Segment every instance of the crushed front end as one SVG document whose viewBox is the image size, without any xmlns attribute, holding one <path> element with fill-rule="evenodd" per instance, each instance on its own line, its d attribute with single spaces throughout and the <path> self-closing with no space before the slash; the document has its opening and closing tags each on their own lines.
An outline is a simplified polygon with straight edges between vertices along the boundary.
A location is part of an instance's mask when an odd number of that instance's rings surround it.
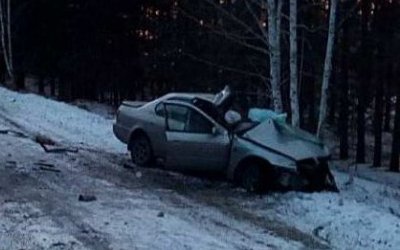
<svg viewBox="0 0 400 250">
<path fill-rule="evenodd" d="M 337 192 L 339 191 L 336 184 L 334 177 L 329 168 L 329 158 L 308 158 L 308 159 L 297 161 L 297 171 L 300 177 L 304 179 L 306 183 L 305 188 L 311 191 L 316 191 L 327 190 Z"/>
</svg>

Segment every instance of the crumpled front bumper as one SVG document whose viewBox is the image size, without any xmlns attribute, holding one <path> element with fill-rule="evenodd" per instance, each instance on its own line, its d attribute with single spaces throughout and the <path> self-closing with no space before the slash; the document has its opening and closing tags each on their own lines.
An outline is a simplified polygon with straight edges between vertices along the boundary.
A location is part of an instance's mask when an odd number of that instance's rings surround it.
<svg viewBox="0 0 400 250">
<path fill-rule="evenodd" d="M 308 187 L 315 191 L 326 190 L 334 191 L 338 191 L 338 189 L 333 175 L 329 167 L 329 158 L 323 158 L 317 159 L 308 159 L 297 162 L 297 170 L 298 174 L 306 180 L 308 184 Z"/>
<path fill-rule="evenodd" d="M 336 184 L 335 179 L 332 173 L 329 168 L 329 161 L 327 157 L 322 159 L 309 159 L 296 162 L 296 169 L 283 168 L 279 168 L 280 175 L 279 182 L 282 187 L 289 189 L 305 191 L 322 191 L 324 190 L 337 192 L 339 191 Z"/>
</svg>

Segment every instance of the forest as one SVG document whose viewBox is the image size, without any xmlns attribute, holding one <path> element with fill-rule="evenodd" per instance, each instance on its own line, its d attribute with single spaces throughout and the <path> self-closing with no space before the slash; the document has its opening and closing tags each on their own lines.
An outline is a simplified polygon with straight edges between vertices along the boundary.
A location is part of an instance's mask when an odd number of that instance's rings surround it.
<svg viewBox="0 0 400 250">
<path fill-rule="evenodd" d="M 257 106 L 287 113 L 289 122 L 324 138 L 326 131 L 332 132 L 339 141 L 337 157 L 361 163 L 371 162 L 374 167 L 387 166 L 394 172 L 400 171 L 400 58 L 400 0 L 201 0 L 197 1 L 181 0 L 86 0 L 0 0 L 1 42 L 0 79 L 2 83 L 19 91 L 27 90 L 31 81 L 37 93 L 63 101 L 85 99 L 117 106 L 124 100 L 150 100 L 169 92 L 216 92 L 226 85 L 232 86 L 243 110 Z"/>
</svg>

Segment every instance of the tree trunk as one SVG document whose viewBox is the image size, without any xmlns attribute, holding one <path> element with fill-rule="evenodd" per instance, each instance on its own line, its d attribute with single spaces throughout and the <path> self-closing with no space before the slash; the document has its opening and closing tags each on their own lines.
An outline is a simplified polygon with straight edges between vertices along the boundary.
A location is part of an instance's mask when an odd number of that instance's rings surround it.
<svg viewBox="0 0 400 250">
<path fill-rule="evenodd" d="M 387 90 L 385 96 L 385 108 L 384 125 L 384 131 L 386 132 L 390 132 L 391 128 L 391 105 L 391 98 L 390 89 L 389 91 L 390 86 L 387 86 Z"/>
<path fill-rule="evenodd" d="M 356 156 L 356 162 L 359 163 L 365 163 L 365 109 L 366 111 L 365 104 L 365 97 L 361 96 L 360 96 L 358 100 L 357 111 L 357 135 Z M 358 90 L 361 91 L 363 90 Z M 364 94 L 359 94 L 362 95 Z"/>
<path fill-rule="evenodd" d="M 40 76 L 38 80 L 38 93 L 42 95 L 43 95 L 45 91 L 44 90 L 45 86 L 44 85 L 44 77 Z"/>
<path fill-rule="evenodd" d="M 15 80 L 16 89 L 19 90 L 21 90 L 25 89 L 25 74 L 23 73 L 16 75 Z"/>
<path fill-rule="evenodd" d="M 11 0 L 7 0 L 7 28 L 8 46 L 8 50 L 9 62 L 12 74 L 14 72 L 13 63 L 12 43 L 11 25 Z M 10 75 L 13 76 L 13 75 L 14 74 Z"/>
<path fill-rule="evenodd" d="M 64 101 L 68 101 L 70 98 L 70 94 L 68 83 L 64 78 L 60 77 L 58 83 L 59 95 L 58 95 L 60 100 Z"/>
<path fill-rule="evenodd" d="M 314 80 L 313 79 L 310 83 L 310 89 L 312 89 L 312 91 L 310 93 L 309 112 L 309 130 L 311 133 L 315 133 L 317 129 L 317 122 L 318 124 L 317 118 L 317 114 L 315 100 L 317 99 L 316 96 L 316 81 Z"/>
<path fill-rule="evenodd" d="M 12 60 L 10 56 L 11 51 L 8 50 L 12 47 L 9 45 L 7 47 L 6 41 L 10 40 L 9 41 L 9 44 L 11 43 L 10 30 L 10 23 L 6 29 L 6 18 L 9 22 L 9 18 L 8 16 L 10 12 L 9 7 L 10 9 L 10 2 L 7 0 L 7 5 L 5 11 L 3 4 L 3 0 L 0 0 L 0 12 L 1 40 L 3 55 L 8 75 L 12 80 L 13 82 L 14 78 L 12 67 Z M 6 36 L 6 31 L 8 35 L 8 37 L 6 37 Z M 18 90 L 18 85 L 17 88 Z"/>
<path fill-rule="evenodd" d="M 333 125 L 335 124 L 336 112 L 337 92 L 336 94 L 337 88 L 333 86 L 336 86 L 336 71 L 335 60 L 333 57 L 333 62 L 332 69 L 330 85 L 329 92 L 329 112 L 327 120 L 328 124 Z"/>
<path fill-rule="evenodd" d="M 395 121 L 393 133 L 392 150 L 390 164 L 390 171 L 399 172 L 400 168 L 399 164 L 400 150 L 400 88 L 398 85 L 397 87 L 396 108 Z"/>
<path fill-rule="evenodd" d="M 273 108 L 277 112 L 282 112 L 282 97 L 280 87 L 280 81 L 281 83 L 280 74 L 281 69 L 280 48 L 280 20 L 281 16 L 282 0 L 268 0 L 267 5 L 268 3 L 267 11 L 268 9 L 268 38 L 270 54 L 269 58 L 270 78 L 271 78 L 270 83 L 272 91 Z"/>
<path fill-rule="evenodd" d="M 374 30 L 380 38 L 377 42 L 377 61 L 380 62 L 376 72 L 377 78 L 375 81 L 375 100 L 374 125 L 374 153 L 373 166 L 377 167 L 381 166 L 382 160 L 382 144 L 383 122 L 384 90 L 385 86 L 388 86 L 389 81 L 389 77 L 391 69 L 391 63 L 388 59 L 388 52 L 392 50 L 389 48 L 391 39 L 385 29 L 386 25 L 387 26 L 391 24 L 386 21 L 386 7 L 383 3 L 383 0 L 378 2 L 374 2 L 379 5 L 377 5 L 377 12 L 375 12 L 375 23 Z"/>
<path fill-rule="evenodd" d="M 383 79 L 383 77 L 378 77 L 378 79 L 376 83 L 375 104 L 374 123 L 374 153 L 373 166 L 378 168 L 381 164 L 382 152 L 382 129 L 383 107 L 383 83 L 379 81 L 381 80 L 379 79 Z M 379 75 L 381 76 L 383 75 L 384 67 L 379 68 Z M 383 59 L 382 61 L 381 65 L 383 65 Z"/>
<path fill-rule="evenodd" d="M 343 25 L 341 47 L 341 79 L 339 87 L 340 87 L 340 102 L 339 121 L 340 149 L 340 159 L 344 160 L 349 157 L 348 149 L 349 150 L 348 134 L 349 118 L 349 95 L 348 97 L 349 88 L 348 77 L 349 79 L 348 70 L 348 56 L 349 50 L 348 46 L 349 42 L 349 26 L 347 21 Z M 343 6 L 343 10 L 347 10 L 347 6 Z"/>
<path fill-rule="evenodd" d="M 307 84 L 303 84 L 308 87 L 306 88 L 305 89 L 306 100 L 307 98 L 308 102 L 307 101 L 308 109 L 308 125 L 307 129 L 312 133 L 315 133 L 316 131 L 317 124 L 316 107 L 315 103 L 317 98 L 316 97 L 316 81 L 315 77 L 313 77 L 315 74 L 315 70 L 314 65 L 311 65 L 310 70 L 312 76 L 306 78 L 307 80 Z"/>
<path fill-rule="evenodd" d="M 385 110 L 384 125 L 384 129 L 382 129 L 386 132 L 390 132 L 391 128 L 391 118 L 392 118 L 391 114 L 392 108 L 391 99 L 392 95 L 391 94 L 393 83 L 392 84 L 393 78 L 393 64 L 392 57 L 389 56 L 388 60 L 387 79 L 387 83 L 385 93 Z"/>
<path fill-rule="evenodd" d="M 298 83 L 298 61 L 297 52 L 298 48 L 297 39 L 297 0 L 290 0 L 290 95 L 291 113 L 291 117 L 292 125 L 299 128 L 300 122 L 299 106 Z"/>
<path fill-rule="evenodd" d="M 50 95 L 54 97 L 55 95 L 56 97 L 56 87 L 55 80 L 54 78 L 50 78 Z"/>
<path fill-rule="evenodd" d="M 328 38 L 327 42 L 325 59 L 324 66 L 323 81 L 322 81 L 320 105 L 319 116 L 317 132 L 317 136 L 321 136 L 322 127 L 325 121 L 327 110 L 327 101 L 329 82 L 330 77 L 332 70 L 332 61 L 334 45 L 335 37 L 336 11 L 338 3 L 338 0 L 331 0 L 330 10 Z"/>
<path fill-rule="evenodd" d="M 361 49 L 362 53 L 361 72 L 360 79 L 358 83 L 357 93 L 358 97 L 357 114 L 357 135 L 356 158 L 356 163 L 365 163 L 365 123 L 366 101 L 366 97 L 368 89 L 370 82 L 370 66 L 371 62 L 370 57 L 370 50 L 368 34 L 368 27 L 369 19 L 371 8 L 371 0 L 366 0 L 361 2 L 362 13 L 361 22 L 361 37 Z"/>
</svg>

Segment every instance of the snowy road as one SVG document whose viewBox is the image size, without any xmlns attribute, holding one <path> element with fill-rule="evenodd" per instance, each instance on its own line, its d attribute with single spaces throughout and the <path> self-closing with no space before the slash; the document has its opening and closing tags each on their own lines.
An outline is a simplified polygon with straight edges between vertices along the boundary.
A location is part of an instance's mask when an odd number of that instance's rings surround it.
<svg viewBox="0 0 400 250">
<path fill-rule="evenodd" d="M 155 169 L 127 168 L 122 167 L 129 160 L 124 146 L 113 137 L 111 129 L 112 121 L 72 106 L 29 94 L 19 94 L 0 88 L 0 130 L 11 130 L 26 134 L 26 138 L 14 133 L 0 134 L 0 249 L 396 249 L 400 242 L 400 189 L 357 178 L 352 185 L 346 186 L 347 175 L 335 173 L 341 190 L 341 194 L 325 193 L 308 194 L 295 192 L 283 194 L 272 194 L 262 197 L 249 195 L 222 181 L 198 178 Z M 39 133 L 46 134 L 61 144 L 80 148 L 79 153 L 52 154 L 46 153 L 30 138 Z M 86 203 L 78 201 L 79 194 L 95 195 L 98 200 Z M 42 170 L 43 163 L 53 164 L 55 171 Z"/>
</svg>

